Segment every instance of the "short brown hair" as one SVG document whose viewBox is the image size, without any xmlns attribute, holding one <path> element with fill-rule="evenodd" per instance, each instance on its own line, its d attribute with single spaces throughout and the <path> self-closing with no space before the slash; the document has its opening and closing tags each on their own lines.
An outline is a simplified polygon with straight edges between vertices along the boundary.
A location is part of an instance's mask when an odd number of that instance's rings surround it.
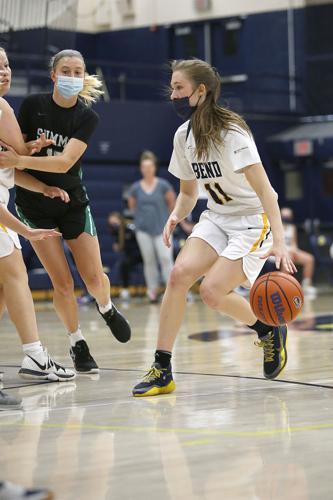
<svg viewBox="0 0 333 500">
<path fill-rule="evenodd" d="M 147 160 L 151 160 L 155 165 L 157 168 L 158 161 L 157 157 L 153 152 L 149 150 L 144 150 L 140 156 L 140 165 L 143 161 Z"/>
</svg>

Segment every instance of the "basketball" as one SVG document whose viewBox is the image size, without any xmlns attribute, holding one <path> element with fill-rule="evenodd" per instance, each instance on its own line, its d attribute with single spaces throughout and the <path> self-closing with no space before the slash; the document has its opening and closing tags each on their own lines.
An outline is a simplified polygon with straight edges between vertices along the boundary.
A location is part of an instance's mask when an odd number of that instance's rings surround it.
<svg viewBox="0 0 333 500">
<path fill-rule="evenodd" d="M 304 303 L 304 296 L 301 286 L 297 280 L 292 276 L 279 271 L 275 271 L 260 276 L 254 283 L 250 292 L 250 301 L 251 307 L 256 317 L 265 324 L 275 326 L 288 323 L 296 318 L 300 312 Z"/>
</svg>

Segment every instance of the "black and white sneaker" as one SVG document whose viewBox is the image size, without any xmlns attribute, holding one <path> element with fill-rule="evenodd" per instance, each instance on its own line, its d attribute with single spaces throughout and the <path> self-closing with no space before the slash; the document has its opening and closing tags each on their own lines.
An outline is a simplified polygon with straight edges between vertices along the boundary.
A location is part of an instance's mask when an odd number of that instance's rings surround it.
<svg viewBox="0 0 333 500">
<path fill-rule="evenodd" d="M 81 340 L 76 342 L 75 346 L 72 346 L 70 350 L 70 355 L 73 361 L 76 372 L 81 373 L 90 374 L 99 372 L 99 368 L 94 359 L 91 355 L 87 344 L 85 340 Z"/>
<path fill-rule="evenodd" d="M 32 356 L 27 354 L 24 358 L 19 373 L 20 377 L 27 379 L 39 380 L 62 381 L 64 382 L 75 378 L 76 376 L 75 372 L 56 363 L 48 354 L 46 348 L 39 354 Z"/>
<path fill-rule="evenodd" d="M 41 488 L 29 488 L 27 489 L 20 485 L 7 482 L 0 482 L 0 500 L 21 500 L 25 499 L 32 500 L 50 500 L 54 499 L 53 492 L 47 489 Z"/>
<path fill-rule="evenodd" d="M 15 398 L 8 394 L 0 390 L 0 410 L 21 410 L 22 408 L 22 401 L 19 399 Z M 1 492 L 0 494 L 0 500 L 1 500 Z"/>
<path fill-rule="evenodd" d="M 109 328 L 110 328 L 111 332 L 118 341 L 122 343 L 125 343 L 129 341 L 131 337 L 131 328 L 128 321 L 126 319 L 117 309 L 113 304 L 110 310 L 105 313 L 104 314 L 100 312 L 97 302 L 95 301 L 97 309 L 99 313 L 103 318 Z"/>
</svg>

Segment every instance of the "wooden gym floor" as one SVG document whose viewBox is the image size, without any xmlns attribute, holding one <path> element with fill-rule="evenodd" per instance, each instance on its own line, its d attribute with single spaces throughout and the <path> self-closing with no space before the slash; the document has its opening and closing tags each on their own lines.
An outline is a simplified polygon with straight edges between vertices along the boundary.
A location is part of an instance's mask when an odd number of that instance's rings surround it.
<svg viewBox="0 0 333 500">
<path fill-rule="evenodd" d="M 255 335 L 250 331 L 211 311 L 198 301 L 189 304 L 173 360 L 177 389 L 172 395 L 133 399 L 131 388 L 150 365 L 155 344 L 159 306 L 133 300 L 124 310 L 133 327 L 133 340 L 127 345 L 121 345 L 112 338 L 93 307 L 81 307 L 80 316 L 82 330 L 101 369 L 99 375 L 78 376 L 74 382 L 35 384 L 20 380 L 17 373 L 22 357 L 17 335 L 6 314 L 0 322 L 0 366 L 5 372 L 3 389 L 23 399 L 24 411 L 0 411 L 0 478 L 30 486 L 46 486 L 52 489 L 59 500 L 213 500 L 217 499 L 272 500 L 326 500 L 333 498 L 332 458 L 333 438 L 333 295 L 327 291 L 313 301 L 307 301 L 301 318 L 289 326 L 288 366 L 275 382 L 262 378 L 262 351 L 254 345 Z M 71 367 L 68 340 L 50 304 L 36 304 L 42 340 L 57 360 Z"/>
</svg>

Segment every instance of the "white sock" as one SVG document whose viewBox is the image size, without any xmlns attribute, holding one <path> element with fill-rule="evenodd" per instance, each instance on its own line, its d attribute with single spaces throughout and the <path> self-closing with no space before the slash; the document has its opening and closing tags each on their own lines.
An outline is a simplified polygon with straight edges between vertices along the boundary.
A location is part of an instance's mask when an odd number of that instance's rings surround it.
<svg viewBox="0 0 333 500">
<path fill-rule="evenodd" d="M 43 347 L 40 341 L 37 341 L 35 342 L 24 344 L 22 346 L 24 354 L 37 355 L 43 352 Z"/>
<path fill-rule="evenodd" d="M 110 298 L 107 304 L 103 306 L 99 304 L 98 305 L 99 311 L 103 314 L 104 314 L 109 311 L 112 307 L 112 303 L 111 298 Z"/>
<path fill-rule="evenodd" d="M 309 278 L 305 278 L 304 280 L 303 278 L 302 285 L 304 287 L 312 286 L 312 280 Z"/>
<path fill-rule="evenodd" d="M 80 327 L 74 332 L 70 333 L 69 334 L 69 338 L 71 346 L 74 347 L 76 343 L 82 340 L 85 340 L 82 334 Z"/>
</svg>

